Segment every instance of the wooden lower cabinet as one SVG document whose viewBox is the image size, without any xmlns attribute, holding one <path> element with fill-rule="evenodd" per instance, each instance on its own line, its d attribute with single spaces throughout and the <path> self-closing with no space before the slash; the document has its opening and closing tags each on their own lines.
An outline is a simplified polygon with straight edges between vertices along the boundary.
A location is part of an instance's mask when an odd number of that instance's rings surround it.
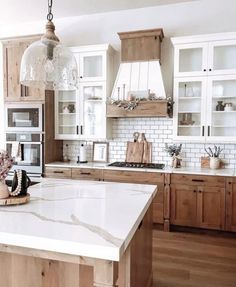
<svg viewBox="0 0 236 287">
<path fill-rule="evenodd" d="M 72 179 L 89 180 L 102 181 L 103 179 L 103 170 L 101 169 L 83 168 L 72 168 Z"/>
<path fill-rule="evenodd" d="M 105 181 L 119 182 L 130 183 L 151 184 L 159 186 L 158 187 L 158 192 L 153 201 L 153 222 L 155 223 L 159 223 L 163 224 L 164 222 L 164 217 L 163 215 L 164 209 L 163 194 L 164 190 L 165 174 L 163 173 L 147 172 L 130 171 L 118 170 L 120 171 L 114 170 L 104 170 L 103 175 L 104 182 Z"/>
<path fill-rule="evenodd" d="M 229 231 L 235 231 L 236 233 L 236 178 L 227 178 L 226 183 L 226 230 Z"/>
<path fill-rule="evenodd" d="M 63 178 L 69 178 L 83 180 L 93 180 L 98 181 L 103 180 L 103 171 L 102 169 L 82 168 L 59 167 L 55 167 L 47 166 L 45 169 L 45 175 L 46 177 Z"/>
<path fill-rule="evenodd" d="M 170 223 L 182 226 L 197 227 L 202 228 L 224 230 L 225 226 L 225 177 L 205 176 L 181 175 L 173 175 L 170 188 Z"/>
<path fill-rule="evenodd" d="M 211 229 L 225 230 L 225 188 L 215 186 L 213 187 L 208 186 L 210 187 L 199 187 L 198 189 L 197 200 L 197 227 L 201 227 Z"/>
<path fill-rule="evenodd" d="M 171 224 L 181 225 L 186 226 L 195 226 L 196 224 L 197 212 L 197 194 L 196 189 L 191 186 L 186 185 L 182 184 L 171 184 L 170 189 L 171 187 L 171 191 L 170 194 L 171 198 L 170 202 L 171 206 L 170 208 L 171 216 L 170 220 Z"/>
<path fill-rule="evenodd" d="M 71 178 L 71 168 L 57 167 L 45 167 L 45 175 L 46 177 L 57 178 Z"/>
</svg>

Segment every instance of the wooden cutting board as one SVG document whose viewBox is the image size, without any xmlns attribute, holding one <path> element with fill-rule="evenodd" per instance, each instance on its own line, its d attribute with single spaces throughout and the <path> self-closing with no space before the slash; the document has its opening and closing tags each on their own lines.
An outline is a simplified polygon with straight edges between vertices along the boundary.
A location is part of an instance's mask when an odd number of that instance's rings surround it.
<svg viewBox="0 0 236 287">
<path fill-rule="evenodd" d="M 150 163 L 151 161 L 151 156 L 152 144 L 146 141 L 142 141 L 144 142 L 127 142 L 126 159 L 125 161 L 127 162 L 146 163 Z"/>
<path fill-rule="evenodd" d="M 140 163 L 142 162 L 144 147 L 144 143 L 142 142 L 127 142 L 126 158 L 126 162 L 133 162 Z"/>
<path fill-rule="evenodd" d="M 144 147 L 143 154 L 142 163 L 151 163 L 152 153 L 152 143 L 150 143 L 146 141 L 144 141 Z"/>
</svg>

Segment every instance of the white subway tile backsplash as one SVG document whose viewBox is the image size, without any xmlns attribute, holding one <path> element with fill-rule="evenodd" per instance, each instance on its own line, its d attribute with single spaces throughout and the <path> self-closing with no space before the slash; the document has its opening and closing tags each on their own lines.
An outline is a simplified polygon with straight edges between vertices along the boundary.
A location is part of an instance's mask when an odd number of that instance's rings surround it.
<svg viewBox="0 0 236 287">
<path fill-rule="evenodd" d="M 113 120 L 113 140 L 109 140 L 109 162 L 118 161 L 124 161 L 125 159 L 127 141 L 133 141 L 133 133 L 136 131 L 145 133 L 146 139 L 150 142 L 152 142 L 152 162 L 162 162 L 169 166 L 171 162 L 170 158 L 166 153 L 164 149 L 165 147 L 165 143 L 172 144 L 173 142 L 172 138 L 173 130 L 173 123 L 172 119 L 154 118 L 132 119 L 127 119 L 117 119 Z M 200 156 L 207 156 L 204 148 L 209 146 L 214 148 L 214 144 L 194 143 L 191 142 L 182 144 L 182 165 L 188 167 L 200 167 Z M 223 150 L 220 157 L 225 161 L 227 168 L 236 168 L 236 144 L 226 144 L 216 143 L 217 147 L 219 144 Z M 80 141 L 64 141 L 64 153 L 68 152 L 69 159 L 76 161 L 79 154 Z M 88 160 L 92 159 L 92 141 L 84 142 L 87 147 L 87 156 Z"/>
</svg>

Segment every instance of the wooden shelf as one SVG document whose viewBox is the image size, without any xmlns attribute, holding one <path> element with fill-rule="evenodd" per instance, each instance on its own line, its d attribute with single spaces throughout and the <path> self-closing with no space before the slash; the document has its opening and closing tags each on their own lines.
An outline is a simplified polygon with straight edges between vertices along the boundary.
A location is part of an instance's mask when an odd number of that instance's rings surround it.
<svg viewBox="0 0 236 287">
<path fill-rule="evenodd" d="M 64 115 L 62 116 L 67 115 L 76 115 L 76 113 L 59 113 L 59 115 Z"/>
<path fill-rule="evenodd" d="M 199 128 L 202 126 L 198 125 L 178 125 L 179 128 Z"/>
<path fill-rule="evenodd" d="M 234 110 L 232 111 L 212 111 L 212 113 L 215 113 L 213 114 L 218 113 L 236 113 L 236 111 Z"/>
<path fill-rule="evenodd" d="M 109 104 L 107 104 L 107 117 L 111 118 L 132 117 L 168 117 L 168 102 L 165 100 L 157 100 L 155 101 L 145 101 L 139 102 L 137 107 L 130 111 L 124 109 L 115 105 Z"/>
<path fill-rule="evenodd" d="M 189 97 L 185 96 L 187 97 L 179 97 L 179 100 L 190 100 L 197 99 L 201 99 L 201 97 L 191 96 L 193 97 Z"/>
<path fill-rule="evenodd" d="M 198 111 L 178 111 L 178 114 L 184 114 L 188 113 L 193 114 L 199 114 L 202 112 Z"/>
</svg>

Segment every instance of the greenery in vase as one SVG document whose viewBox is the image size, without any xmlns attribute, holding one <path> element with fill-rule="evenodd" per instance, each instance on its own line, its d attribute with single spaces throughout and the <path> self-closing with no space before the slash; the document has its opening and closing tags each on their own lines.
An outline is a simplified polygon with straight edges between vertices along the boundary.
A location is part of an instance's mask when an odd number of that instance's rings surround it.
<svg viewBox="0 0 236 287">
<path fill-rule="evenodd" d="M 178 156 L 180 153 L 182 148 L 182 144 L 178 145 L 174 144 L 171 145 L 165 144 L 165 150 L 168 154 L 169 155 L 172 157 L 174 156 Z"/>
</svg>

